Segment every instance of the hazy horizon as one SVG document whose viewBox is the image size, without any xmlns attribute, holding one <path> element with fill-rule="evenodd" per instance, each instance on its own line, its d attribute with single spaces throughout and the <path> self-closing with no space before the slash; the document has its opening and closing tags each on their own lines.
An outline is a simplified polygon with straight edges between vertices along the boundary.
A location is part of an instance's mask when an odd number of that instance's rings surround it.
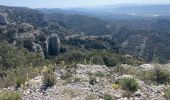
<svg viewBox="0 0 170 100">
<path fill-rule="evenodd" d="M 112 0 L 100 0 L 102 1 L 94 0 L 89 1 L 85 0 L 61 0 L 63 1 L 55 0 L 35 0 L 37 1 L 33 0 L 11 0 L 13 1 L 9 0 L 2 0 L 4 1 L 0 1 L 0 5 L 11 6 L 16 6 L 34 8 L 68 8 L 85 7 L 93 7 L 109 5 L 126 4 L 170 4 L 170 0 L 148 0 L 150 1 L 146 0 L 116 0 L 118 1 Z"/>
</svg>

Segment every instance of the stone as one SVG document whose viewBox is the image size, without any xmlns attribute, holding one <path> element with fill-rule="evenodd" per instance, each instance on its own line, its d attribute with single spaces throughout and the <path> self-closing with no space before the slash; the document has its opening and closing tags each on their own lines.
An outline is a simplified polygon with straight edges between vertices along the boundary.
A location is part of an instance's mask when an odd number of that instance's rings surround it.
<svg viewBox="0 0 170 100">
<path fill-rule="evenodd" d="M 122 98 L 122 95 L 120 94 L 114 94 L 114 96 L 117 100 L 118 99 Z"/>
<path fill-rule="evenodd" d="M 123 76 L 119 76 L 114 79 L 118 79 L 117 80 L 119 79 L 130 78 L 136 78 L 132 75 L 121 75 Z"/>
<path fill-rule="evenodd" d="M 135 92 L 134 95 L 135 96 L 140 97 L 141 95 L 141 91 L 139 90 Z"/>
<path fill-rule="evenodd" d="M 32 90 L 28 89 L 26 91 L 25 90 L 23 94 L 26 95 L 31 93 L 31 91 Z"/>
<path fill-rule="evenodd" d="M 142 70 L 149 71 L 154 69 L 154 65 L 150 64 L 142 64 L 144 65 L 140 65 L 139 68 Z"/>
</svg>

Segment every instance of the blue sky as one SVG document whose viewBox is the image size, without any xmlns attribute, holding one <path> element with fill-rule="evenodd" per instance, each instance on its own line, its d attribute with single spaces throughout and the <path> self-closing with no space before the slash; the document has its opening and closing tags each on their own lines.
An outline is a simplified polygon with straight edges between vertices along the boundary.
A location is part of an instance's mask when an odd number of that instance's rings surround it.
<svg viewBox="0 0 170 100">
<path fill-rule="evenodd" d="M 104 5 L 111 5 L 120 4 L 129 3 L 146 4 L 170 4 L 170 0 L 0 0 L 0 5 L 17 6 L 24 6 L 34 8 L 59 8 L 76 7 L 92 7 Z"/>
</svg>

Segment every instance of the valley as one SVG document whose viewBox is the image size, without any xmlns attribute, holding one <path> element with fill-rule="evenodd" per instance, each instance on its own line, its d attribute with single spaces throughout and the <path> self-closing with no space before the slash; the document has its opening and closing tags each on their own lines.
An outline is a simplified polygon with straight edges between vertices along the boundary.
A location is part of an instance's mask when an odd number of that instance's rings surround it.
<svg viewBox="0 0 170 100">
<path fill-rule="evenodd" d="M 170 96 L 170 88 L 169 84 L 170 80 L 170 65 L 170 17 L 170 5 L 139 5 L 132 4 L 128 5 L 116 5 L 104 6 L 93 8 L 70 8 L 66 9 L 56 8 L 38 8 L 36 9 L 24 7 L 0 6 L 0 100 L 81 100 L 169 100 Z"/>
</svg>

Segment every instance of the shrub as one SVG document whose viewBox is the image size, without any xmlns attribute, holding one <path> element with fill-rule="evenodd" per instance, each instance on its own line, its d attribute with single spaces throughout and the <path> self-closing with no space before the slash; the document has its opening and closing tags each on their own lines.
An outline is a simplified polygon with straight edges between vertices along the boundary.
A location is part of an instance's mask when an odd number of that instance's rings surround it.
<svg viewBox="0 0 170 100">
<path fill-rule="evenodd" d="M 93 61 L 92 59 L 93 64 L 104 65 L 105 65 L 105 64 L 101 55 L 97 55 L 97 54 L 93 56 Z"/>
<path fill-rule="evenodd" d="M 44 72 L 44 77 L 43 82 L 46 88 L 47 87 L 52 87 L 56 82 L 56 80 L 55 75 L 52 70 L 46 70 L 48 71 Z"/>
<path fill-rule="evenodd" d="M 118 89 L 119 87 L 119 85 L 117 84 L 112 84 L 112 88 L 114 89 Z"/>
<path fill-rule="evenodd" d="M 104 96 L 104 100 L 113 100 L 113 97 L 109 94 L 105 94 Z"/>
<path fill-rule="evenodd" d="M 18 92 L 6 91 L 2 91 L 4 92 L 0 92 L 0 100 L 21 100 L 21 97 L 19 93 Z"/>
<path fill-rule="evenodd" d="M 69 48 L 69 52 L 60 53 L 57 57 L 56 62 L 59 63 L 62 61 L 65 61 L 65 63 L 71 63 L 73 62 L 78 63 L 82 63 L 89 64 L 91 62 L 93 64 L 105 65 L 109 67 L 113 67 L 117 65 L 124 64 L 140 65 L 142 62 L 143 61 L 138 61 L 138 59 L 132 58 L 131 59 L 127 58 L 120 54 L 117 54 L 113 52 L 108 50 L 104 51 L 96 50 L 91 50 L 81 49 L 83 48 L 79 49 L 77 47 L 75 52 L 74 48 L 67 46 L 64 47 Z"/>
<path fill-rule="evenodd" d="M 138 89 L 139 85 L 138 87 L 138 82 L 133 78 L 124 78 L 121 82 L 122 88 L 125 90 L 132 91 L 130 92 L 134 92 Z"/>
<path fill-rule="evenodd" d="M 151 71 L 145 71 L 141 72 L 141 75 L 140 75 L 145 82 L 150 83 L 165 84 L 170 82 L 170 76 L 169 71 L 166 70 L 162 68 L 158 67 L 155 68 Z"/>
<path fill-rule="evenodd" d="M 19 88 L 21 86 L 22 82 L 22 80 L 17 77 L 15 81 L 16 85 L 16 88 Z"/>
<path fill-rule="evenodd" d="M 91 85 L 95 85 L 97 82 L 96 78 L 94 77 L 90 77 L 89 84 Z"/>
<path fill-rule="evenodd" d="M 45 64 L 46 62 L 45 58 L 44 60 L 42 56 L 36 53 L 32 53 L 27 51 L 26 49 L 18 47 L 16 47 L 12 45 L 7 42 L 0 42 L 0 50 L 1 60 L 2 62 L 0 64 L 0 69 L 5 70 L 12 68 L 23 67 L 27 67 L 31 64 L 29 63 L 32 63 L 33 67 L 37 67 Z"/>
<path fill-rule="evenodd" d="M 34 71 L 32 71 L 29 67 L 31 62 L 33 68 L 37 67 L 39 68 L 43 65 L 47 64 L 47 60 L 46 60 L 40 55 L 36 53 L 32 53 L 27 51 L 26 49 L 16 46 L 14 46 L 8 43 L 9 42 L 2 41 L 4 42 L 0 42 L 0 68 L 1 72 L 0 73 L 1 75 L 0 80 L 0 87 L 5 88 L 3 87 L 8 87 L 12 85 L 17 85 L 18 88 L 20 85 L 20 83 L 24 83 L 26 76 L 27 72 L 28 73 L 30 74 L 29 78 L 32 78 L 32 75 L 34 78 Z M 18 82 L 21 81 L 23 82 Z"/>
<path fill-rule="evenodd" d="M 116 66 L 117 63 L 119 63 L 115 60 L 114 60 L 108 56 L 104 56 L 106 57 L 103 57 L 103 60 L 106 66 L 111 67 Z"/>
<path fill-rule="evenodd" d="M 166 90 L 164 93 L 165 95 L 163 96 L 167 99 L 165 100 L 170 100 L 170 90 Z"/>
<path fill-rule="evenodd" d="M 152 77 L 151 77 L 153 81 L 158 82 L 156 83 L 163 84 L 169 82 L 170 80 L 169 81 L 170 76 L 169 72 L 164 69 L 160 68 L 155 68 L 153 72 L 152 73 Z"/>
</svg>

